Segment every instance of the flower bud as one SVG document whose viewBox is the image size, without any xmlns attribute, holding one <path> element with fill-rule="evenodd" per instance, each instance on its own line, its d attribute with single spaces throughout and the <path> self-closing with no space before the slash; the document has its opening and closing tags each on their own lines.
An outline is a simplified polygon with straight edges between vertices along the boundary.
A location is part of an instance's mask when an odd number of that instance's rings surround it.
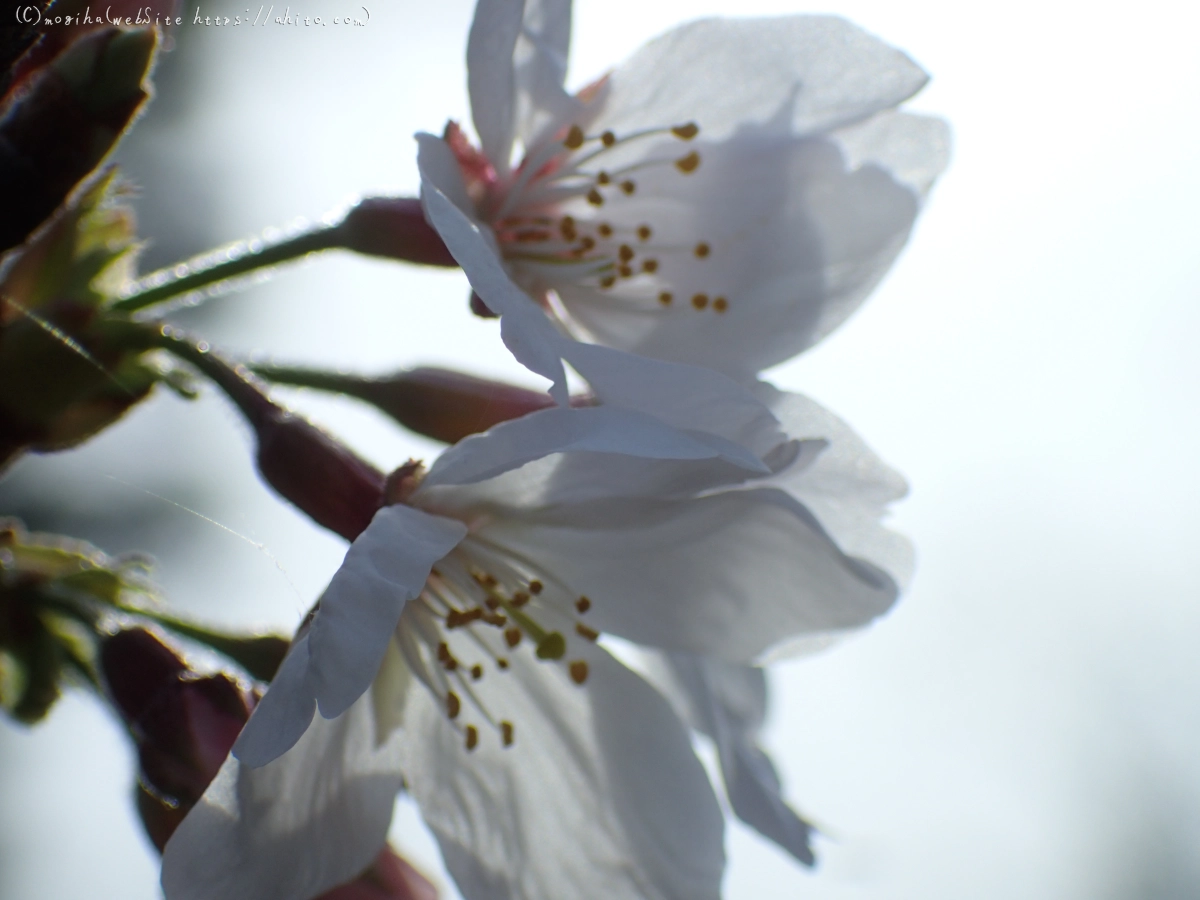
<svg viewBox="0 0 1200 900">
<path fill-rule="evenodd" d="M 370 868 L 357 879 L 320 895 L 316 900 L 437 900 L 438 893 L 434 885 L 402 858 L 389 846 L 385 846 Z"/>
<path fill-rule="evenodd" d="M 52 63 L 30 77 L 28 89 L 13 99 L 0 120 L 0 197 L 4 197 L 4 215 L 0 223 L 0 252 L 20 244 L 61 205 L 73 188 L 103 160 L 150 94 L 142 83 L 151 66 L 157 41 L 154 29 L 127 30 L 109 27 L 88 32 L 71 43 Z"/>
<path fill-rule="evenodd" d="M 137 746 L 142 780 L 147 789 L 170 805 L 189 807 L 197 801 L 215 776 L 255 705 L 253 695 L 241 684 L 224 673 L 202 676 L 194 672 L 175 652 L 148 630 L 136 628 L 119 632 L 104 641 L 99 651 L 100 667 L 112 703 L 127 724 Z"/>
<path fill-rule="evenodd" d="M 209 377 L 239 408 L 256 433 L 258 444 L 257 459 L 260 475 L 272 488 L 320 525 L 352 541 L 365 529 L 384 501 L 385 475 L 315 425 L 275 404 L 259 386 L 258 378 L 245 366 L 233 366 L 207 348 L 193 343 L 168 326 L 163 326 L 164 347 L 192 363 Z"/>
<path fill-rule="evenodd" d="M 454 443 L 472 434 L 484 431 L 498 424 L 553 405 L 553 401 L 543 392 L 436 367 L 423 367 L 374 378 L 300 368 L 256 366 L 254 371 L 273 382 L 311 388 L 352 396 L 371 404 L 408 429 L 439 441 Z"/>
<path fill-rule="evenodd" d="M 445 246 L 440 236 L 426 221 L 420 200 L 413 198 L 379 198 L 365 198 L 349 211 L 339 227 L 343 246 L 355 252 L 422 264 L 456 268 L 458 264 Z"/>
</svg>

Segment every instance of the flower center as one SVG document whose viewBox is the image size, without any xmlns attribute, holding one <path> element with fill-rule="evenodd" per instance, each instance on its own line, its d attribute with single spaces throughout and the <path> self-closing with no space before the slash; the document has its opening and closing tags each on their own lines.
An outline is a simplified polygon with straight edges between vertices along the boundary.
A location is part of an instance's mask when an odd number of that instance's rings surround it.
<svg viewBox="0 0 1200 900">
<path fill-rule="evenodd" d="M 515 744 L 516 724 L 494 708 L 503 706 L 504 692 L 492 689 L 491 678 L 503 678 L 514 654 L 528 653 L 541 662 L 563 665 L 574 684 L 585 685 L 589 674 L 586 660 L 571 658 L 570 647 L 579 638 L 593 643 L 601 636 L 579 618 L 592 606 L 589 598 L 572 595 L 567 587 L 537 567 L 476 537 L 468 538 L 432 572 L 421 595 L 408 606 L 397 634 L 398 644 L 411 670 L 441 702 L 447 717 L 461 733 L 466 750 L 474 750 L 479 745 L 481 726 L 491 730 L 505 749 Z"/>
<path fill-rule="evenodd" d="M 701 164 L 701 153 L 694 149 L 683 154 L 670 150 L 670 140 L 691 141 L 700 133 L 694 122 L 665 128 L 648 129 L 620 136 L 609 130 L 589 136 L 579 125 L 572 125 L 549 144 L 532 152 L 517 170 L 511 185 L 498 187 L 482 206 L 501 250 L 516 274 L 531 277 L 542 290 L 568 286 L 585 286 L 608 293 L 616 299 L 643 309 L 678 308 L 725 313 L 729 300 L 715 290 L 680 290 L 680 286 L 706 283 L 714 248 L 708 240 L 680 240 L 655 221 L 656 199 L 679 192 L 669 181 L 694 174 Z M 630 156 L 629 145 L 655 139 L 659 143 L 642 157 Z M 642 185 L 651 184 L 655 199 L 643 198 Z"/>
</svg>

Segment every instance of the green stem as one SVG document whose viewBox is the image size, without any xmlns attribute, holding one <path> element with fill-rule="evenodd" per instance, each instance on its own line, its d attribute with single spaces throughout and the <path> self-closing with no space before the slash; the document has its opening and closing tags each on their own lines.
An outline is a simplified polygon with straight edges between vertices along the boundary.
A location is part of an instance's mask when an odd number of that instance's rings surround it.
<svg viewBox="0 0 1200 900">
<path fill-rule="evenodd" d="M 310 253 L 344 246 L 341 225 L 334 225 L 307 232 L 256 251 L 197 270 L 190 268 L 186 275 L 174 276 L 175 265 L 142 278 L 142 284 L 154 284 L 166 276 L 166 281 L 153 287 L 149 287 L 113 304 L 110 309 L 123 312 L 140 310 L 187 293 L 264 268 L 302 257 Z"/>
</svg>

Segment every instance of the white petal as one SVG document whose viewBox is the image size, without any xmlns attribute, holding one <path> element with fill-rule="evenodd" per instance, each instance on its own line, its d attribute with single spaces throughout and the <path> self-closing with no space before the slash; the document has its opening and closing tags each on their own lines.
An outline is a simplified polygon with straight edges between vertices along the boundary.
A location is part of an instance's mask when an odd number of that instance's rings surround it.
<svg viewBox="0 0 1200 900">
<path fill-rule="evenodd" d="M 547 130 L 551 130 L 574 113 L 579 105 L 564 88 L 570 39 L 572 10 L 570 0 L 526 0 L 521 35 L 517 42 L 513 61 L 517 88 L 517 136 L 527 148 L 538 141 Z"/>
<path fill-rule="evenodd" d="M 362 873 L 385 842 L 395 796 L 402 783 L 391 746 L 376 750 L 369 698 L 365 698 L 336 720 L 316 719 L 297 745 L 284 756 L 263 768 L 248 768 L 230 756 L 203 797 L 173 835 L 164 852 L 162 882 L 167 900 L 307 900 Z"/>
<path fill-rule="evenodd" d="M 561 359 L 563 346 L 567 339 L 559 333 L 536 305 L 507 275 L 490 239 L 484 235 L 477 223 L 448 197 L 434 179 L 445 170 L 450 151 L 443 141 L 430 135 L 420 133 L 417 137 L 419 146 L 418 163 L 422 176 L 421 196 L 426 215 L 466 274 L 472 286 L 492 311 L 501 316 L 501 338 L 517 360 L 530 370 L 552 381 L 551 393 L 562 406 L 568 403 L 566 379 Z"/>
<path fill-rule="evenodd" d="M 588 624 L 645 645 L 710 654 L 735 662 L 751 662 L 772 646 L 791 637 L 860 627 L 890 608 L 898 591 L 885 572 L 842 553 L 803 506 L 778 489 L 745 489 L 682 500 L 618 499 L 536 510 L 524 516 L 499 516 L 478 528 L 478 536 L 511 553 L 537 561 L 575 591 L 593 600 Z"/>
<path fill-rule="evenodd" d="M 233 753 L 248 766 L 255 767 L 266 765 L 293 747 L 309 727 L 316 709 L 315 690 L 311 680 L 309 638 L 306 633 L 295 641 L 277 672 L 270 688 L 256 707 L 251 718 L 234 743 Z"/>
<path fill-rule="evenodd" d="M 441 845 L 446 864 L 466 897 L 476 900 L 716 900 L 723 866 L 721 813 L 683 727 L 661 696 L 597 647 L 587 642 L 578 656 L 587 660 L 591 672 L 584 687 L 571 683 L 560 665 L 535 661 L 528 650 L 514 655 L 510 670 L 485 676 L 476 689 L 494 717 L 514 724 L 515 744 L 504 750 L 494 731 L 476 717 L 481 730 L 477 750 L 466 752 L 460 731 L 448 721 L 443 708 L 420 687 L 413 691 L 400 744 L 411 791 Z M 466 705 L 460 720 L 470 720 Z"/>
<path fill-rule="evenodd" d="M 772 123 L 797 135 L 810 135 L 851 123 L 898 104 L 916 93 L 927 82 L 927 75 L 906 56 L 842 19 L 825 16 L 795 16 L 778 18 L 700 20 L 676 28 L 642 48 L 612 74 L 609 98 L 594 128 L 610 128 L 620 134 L 643 128 L 661 127 L 696 121 L 704 135 L 720 139 L 743 125 Z"/>
<path fill-rule="evenodd" d="M 293 646 L 275 679 L 234 745 L 234 754 L 249 766 L 264 766 L 293 746 L 310 722 L 317 702 L 325 719 L 337 717 L 365 692 L 376 674 L 406 602 L 421 592 L 432 566 L 462 540 L 468 529 L 460 522 L 432 515 L 407 506 L 391 506 L 381 509 L 347 551 L 344 561 L 325 591 L 308 630 Z"/>
<path fill-rule="evenodd" d="M 646 414 L 614 407 L 601 406 L 575 409 L 556 408 L 539 411 L 494 427 L 484 434 L 470 436 L 444 452 L 437 460 L 422 483 L 421 491 L 443 484 L 465 484 L 486 480 L 554 453 L 587 453 L 618 454 L 643 459 L 681 460 L 724 459 L 746 471 L 762 473 L 766 470 L 757 458 L 734 443 L 702 435 L 691 436 Z"/>
<path fill-rule="evenodd" d="M 524 0 L 479 0 L 469 34 L 467 53 L 468 87 L 474 123 L 485 155 L 501 176 L 508 173 L 516 122 L 516 92 L 513 54 L 521 31 Z"/>
<path fill-rule="evenodd" d="M 342 564 L 323 595 L 309 632 L 311 679 L 322 715 L 329 719 L 339 715 L 363 694 L 374 678 L 405 604 L 422 591 L 433 565 L 453 549 L 468 532 L 463 523 L 429 514 L 408 506 L 398 505 L 381 508 L 365 531 L 351 545 Z"/>
<path fill-rule="evenodd" d="M 619 283 L 611 290 L 555 285 L 567 313 L 600 343 L 642 355 L 716 368 L 743 380 L 810 347 L 850 315 L 884 275 L 906 241 L 918 210 L 916 193 L 871 160 L 849 167 L 837 144 L 829 140 L 774 137 L 750 130 L 720 143 L 697 143 L 703 163 L 691 176 L 681 176 L 669 166 L 640 179 L 637 195 L 623 202 L 623 221 L 653 223 L 655 238 L 667 246 L 690 248 L 702 242 L 712 248 L 707 258 L 697 259 L 691 252 L 658 253 L 658 274 Z M 726 298 L 726 310 L 694 309 L 687 299 L 697 294 Z M 681 301 L 664 308 L 655 299 L 665 289 Z"/>
<path fill-rule="evenodd" d="M 949 162 L 951 138 L 948 125 L 941 119 L 892 111 L 886 111 L 865 121 L 834 132 L 831 136 L 846 153 L 848 168 L 856 168 L 866 163 L 882 167 L 897 181 L 908 186 L 923 198 Z"/>
<path fill-rule="evenodd" d="M 883 526 L 889 504 L 907 494 L 907 486 L 903 478 L 886 464 L 841 420 L 807 397 L 781 391 L 760 382 L 755 392 L 779 417 L 789 435 L 796 438 L 823 437 L 830 445 L 808 467 L 784 470 L 764 482 L 778 485 L 805 505 L 844 552 L 884 570 L 902 588 L 909 582 L 913 565 L 913 552 L 909 540 Z"/>
<path fill-rule="evenodd" d="M 771 761 L 756 742 L 765 717 L 766 703 L 766 680 L 762 670 L 689 654 L 667 654 L 676 687 L 684 692 L 687 706 L 692 710 L 691 723 L 712 738 L 717 748 L 724 782 L 731 805 L 739 818 L 807 865 L 815 862 L 810 843 L 813 828 L 793 811 L 782 798 L 780 781 Z"/>
</svg>

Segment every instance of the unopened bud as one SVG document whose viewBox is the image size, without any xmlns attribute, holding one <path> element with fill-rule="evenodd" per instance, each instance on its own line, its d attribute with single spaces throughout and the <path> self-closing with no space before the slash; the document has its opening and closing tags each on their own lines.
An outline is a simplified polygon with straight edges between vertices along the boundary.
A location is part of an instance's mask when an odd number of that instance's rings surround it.
<svg viewBox="0 0 1200 900">
<path fill-rule="evenodd" d="M 366 198 L 351 209 L 339 227 L 343 247 L 360 253 L 422 264 L 447 267 L 458 267 L 457 263 L 434 228 L 426 221 L 420 200 L 413 198 Z"/>
<path fill-rule="evenodd" d="M 381 472 L 305 419 L 275 407 L 268 415 L 253 423 L 258 437 L 258 468 L 264 480 L 317 523 L 350 540 L 356 538 L 367 526 L 382 504 L 385 488 L 385 477 Z"/>
<path fill-rule="evenodd" d="M 313 388 L 352 396 L 370 403 L 410 430 L 446 443 L 454 443 L 472 434 L 485 431 L 495 425 L 554 405 L 546 393 L 441 368 L 423 367 L 374 378 L 299 368 L 259 366 L 254 370 L 272 382 Z"/>
<path fill-rule="evenodd" d="M 316 900 L 437 900 L 438 893 L 434 885 L 390 847 L 385 845 L 371 867 L 357 879 L 320 895 Z"/>
<path fill-rule="evenodd" d="M 119 138 L 149 95 L 143 82 L 153 59 L 157 38 L 154 29 L 127 30 L 109 27 L 82 35 L 63 51 L 52 63 L 31 77 L 28 91 L 13 101 L 0 120 L 0 192 L 4 199 L 4 215 L 0 225 L 0 252 L 21 243 L 40 223 L 47 219 L 81 180 L 99 164 Z"/>
<path fill-rule="evenodd" d="M 110 698 L 136 740 L 143 783 L 167 803 L 189 807 L 197 801 L 216 774 L 252 710 L 255 701 L 248 689 L 226 674 L 198 675 L 169 647 L 148 630 L 137 628 L 121 631 L 104 641 L 100 650 L 100 665 Z"/>
<path fill-rule="evenodd" d="M 385 475 L 335 439 L 300 416 L 289 412 L 270 400 L 251 371 L 243 366 L 235 366 L 164 326 L 164 347 L 197 366 L 237 405 L 255 431 L 258 443 L 257 461 L 260 474 L 268 484 L 317 523 L 352 541 L 364 530 L 383 503 L 385 491 Z"/>
</svg>

